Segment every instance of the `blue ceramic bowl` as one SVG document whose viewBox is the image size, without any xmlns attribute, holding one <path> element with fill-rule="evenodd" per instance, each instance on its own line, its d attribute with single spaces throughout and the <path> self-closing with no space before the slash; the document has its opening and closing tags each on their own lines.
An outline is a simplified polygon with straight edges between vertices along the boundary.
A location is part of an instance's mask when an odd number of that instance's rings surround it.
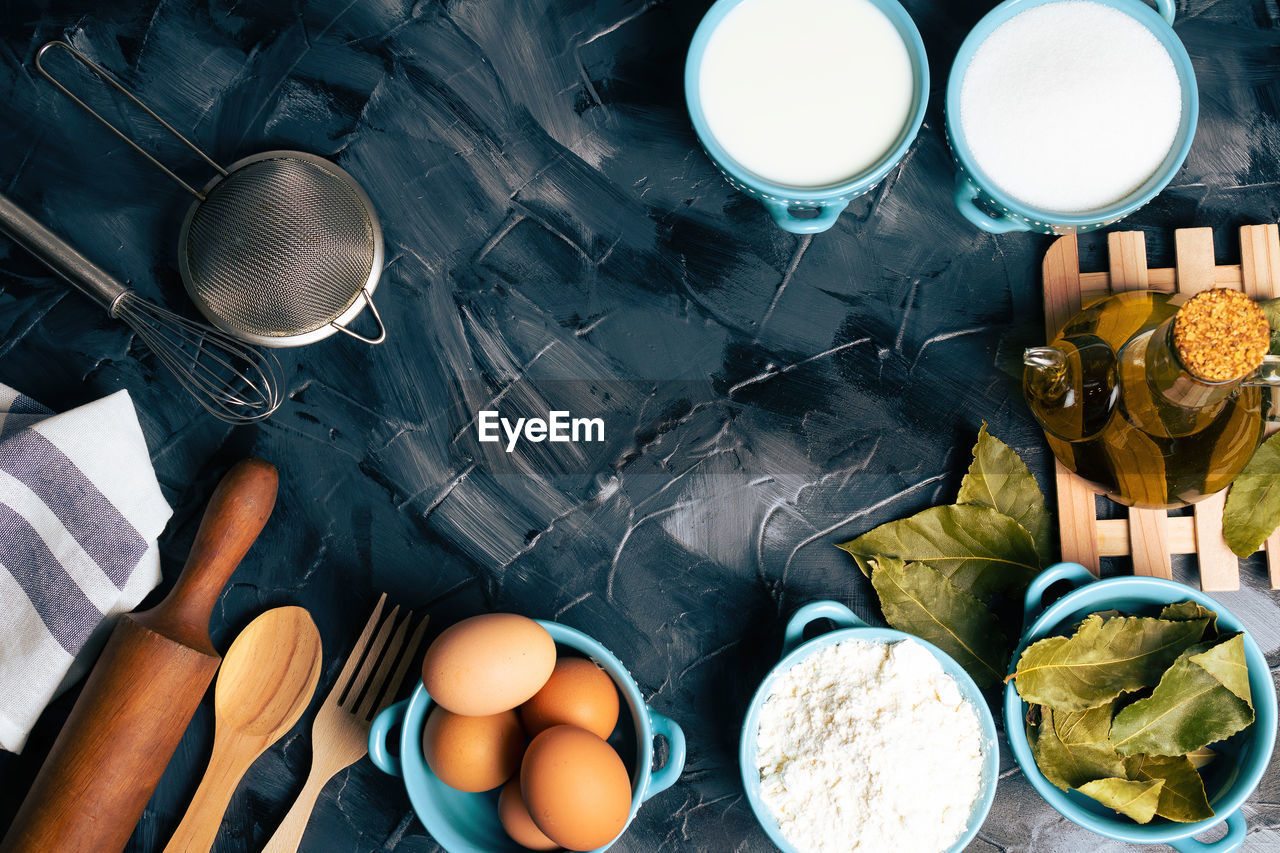
<svg viewBox="0 0 1280 853">
<path fill-rule="evenodd" d="M 948 849 L 947 853 L 960 853 L 976 835 L 985 820 L 994 800 L 999 768 L 998 742 L 993 716 L 980 691 L 969 675 L 948 655 L 928 642 L 900 631 L 869 626 L 843 605 L 834 601 L 817 601 L 803 606 L 793 615 L 785 630 L 781 660 L 765 677 L 752 700 L 741 733 L 739 753 L 740 772 L 749 803 L 757 819 L 773 843 L 784 853 L 797 853 L 796 848 L 785 839 L 769 808 L 762 799 L 757 761 L 757 735 L 761 708 L 772 690 L 774 680 L 806 657 L 838 643 L 848 640 L 891 643 L 910 639 L 929 651 L 956 682 L 962 695 L 976 710 L 981 728 L 983 758 L 982 789 L 974 805 L 965 833 Z M 807 627 L 818 619 L 830 619 L 839 628 L 802 643 Z"/>
<path fill-rule="evenodd" d="M 1077 792 L 1063 792 L 1046 779 L 1035 764 L 1022 722 L 1028 710 L 1012 682 L 1006 687 L 1004 716 L 1009 740 L 1015 760 L 1031 784 L 1052 807 L 1074 823 L 1108 838 L 1139 844 L 1165 844 L 1182 853 L 1229 853 L 1240 848 L 1245 838 L 1245 821 L 1239 809 L 1260 783 L 1268 765 L 1276 738 L 1277 702 L 1269 667 L 1261 651 L 1239 620 L 1211 597 L 1181 584 L 1161 579 L 1131 576 L 1099 580 L 1077 563 L 1061 563 L 1046 570 L 1029 586 L 1025 603 L 1025 631 L 1013 660 L 1014 666 L 1025 647 L 1038 640 L 1061 633 L 1091 613 L 1111 609 L 1154 616 L 1164 605 L 1190 600 L 1216 611 L 1220 628 L 1227 632 L 1242 632 L 1256 718 L 1254 724 L 1214 747 L 1220 756 L 1204 770 L 1205 786 L 1215 817 L 1195 823 L 1175 823 L 1159 817 L 1141 826 Z M 1046 590 L 1059 581 L 1077 587 L 1046 608 L 1042 603 Z M 1199 842 L 1192 837 L 1226 821 L 1227 834 L 1213 843 Z"/>
<path fill-rule="evenodd" d="M 1094 0 L 1125 13 L 1144 25 L 1165 47 L 1173 63 L 1182 87 L 1182 120 L 1171 149 L 1158 170 L 1134 192 L 1112 205 L 1082 214 L 1066 214 L 1041 210 L 1022 204 L 1003 192 L 978 167 L 961 130 L 960 99 L 966 70 L 976 50 L 995 29 L 1014 16 L 1033 7 L 1060 0 L 1005 0 L 980 20 L 961 45 L 948 80 L 945 105 L 947 139 L 958 170 L 953 197 L 959 212 L 976 227 L 992 233 L 1031 231 L 1052 234 L 1082 233 L 1105 227 L 1135 212 L 1163 190 L 1182 166 L 1194 138 L 1198 117 L 1198 92 L 1194 70 L 1184 46 L 1172 29 L 1175 12 L 1174 0 L 1154 0 L 1158 13 L 1140 0 Z"/>
<path fill-rule="evenodd" d="M 881 182 L 906 153 L 918 132 L 923 120 L 929 92 L 929 69 L 923 41 L 911 17 L 896 0 L 870 0 L 874 5 L 889 18 L 905 42 L 913 69 L 914 91 L 907 122 L 893 146 L 882 158 L 862 173 L 840 184 L 814 188 L 799 188 L 776 184 L 748 170 L 732 159 L 711 133 L 703 111 L 700 94 L 701 64 L 706 47 L 714 31 L 727 14 L 745 0 L 717 0 L 703 18 L 695 33 L 687 56 L 684 76 L 686 101 L 694 128 L 702 146 L 712 161 L 734 187 L 761 201 L 781 229 L 798 234 L 823 232 L 831 228 L 851 200 L 865 194 Z M 803 57 L 765 56 L 760 61 L 803 62 Z M 795 214 L 800 211 L 817 211 L 816 216 L 804 217 Z"/>
<path fill-rule="evenodd" d="M 369 754 L 375 765 L 388 774 L 402 777 L 414 810 L 436 842 L 449 853 L 526 853 L 525 849 L 511 840 L 499 823 L 497 805 L 499 790 L 482 793 L 462 793 L 442 783 L 427 766 L 421 746 L 423 726 L 433 703 L 420 683 L 410 698 L 384 710 L 374 720 L 369 737 Z M 602 645 L 581 632 L 559 624 L 538 620 L 559 646 L 581 654 L 598 664 L 614 679 L 625 710 L 609 742 L 618 749 L 631 773 L 632 795 L 628 826 L 643 802 L 674 784 L 683 770 L 686 751 L 685 735 L 679 725 L 645 705 L 636 683 L 619 660 Z M 667 739 L 669 755 L 662 769 L 652 770 L 654 736 Z M 593 853 L 599 853 L 614 845 L 615 839 Z"/>
</svg>

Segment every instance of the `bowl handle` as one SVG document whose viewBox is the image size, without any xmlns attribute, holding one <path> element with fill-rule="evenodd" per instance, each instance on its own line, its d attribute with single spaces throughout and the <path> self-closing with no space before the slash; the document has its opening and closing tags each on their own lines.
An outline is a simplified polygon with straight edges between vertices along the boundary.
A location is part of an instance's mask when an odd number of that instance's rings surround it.
<svg viewBox="0 0 1280 853">
<path fill-rule="evenodd" d="M 823 618 L 829 619 L 842 628 L 850 628 L 869 627 L 866 623 L 854 614 L 848 607 L 835 601 L 823 600 L 807 604 L 799 609 L 791 618 L 785 629 L 781 657 L 785 657 L 802 643 L 804 632 L 810 623 Z"/>
<path fill-rule="evenodd" d="M 1081 565 L 1076 563 L 1058 563 L 1040 573 L 1030 584 L 1024 597 L 1024 632 L 1043 610 L 1043 597 L 1048 588 L 1056 583 L 1064 581 L 1069 583 L 1075 588 L 1079 588 L 1098 579 Z"/>
<path fill-rule="evenodd" d="M 811 218 L 800 218 L 791 213 L 792 205 L 763 198 L 762 203 L 771 215 L 777 225 L 784 230 L 796 234 L 812 234 L 826 231 L 830 229 L 847 206 L 848 202 L 839 202 L 832 204 L 818 206 L 819 215 Z"/>
<path fill-rule="evenodd" d="M 683 770 L 686 758 L 686 739 L 682 728 L 671 719 L 655 711 L 651 708 L 647 708 L 654 735 L 662 735 L 668 741 L 668 757 L 663 767 L 651 774 L 649 782 L 642 799 L 647 800 L 670 787 L 677 781 Z"/>
<path fill-rule="evenodd" d="M 1175 0 L 1154 0 L 1157 12 L 1162 16 L 1169 25 L 1173 25 L 1175 19 L 1176 7 Z"/>
<path fill-rule="evenodd" d="M 981 230 L 994 234 L 1000 234 L 1018 231 L 1030 231 L 1030 225 L 1023 221 L 1008 215 L 992 216 L 977 206 L 976 199 L 979 193 L 979 187 L 962 174 L 957 174 L 953 198 L 955 206 L 963 217 Z"/>
<path fill-rule="evenodd" d="M 389 733 L 395 728 L 402 725 L 409 700 L 404 700 L 386 708 L 376 716 L 371 726 L 368 739 L 368 747 L 371 760 L 383 773 L 398 777 L 402 775 L 401 762 L 399 758 L 391 755 L 387 748 Z"/>
<path fill-rule="evenodd" d="M 1246 821 L 1238 810 L 1227 817 L 1225 821 L 1227 832 L 1222 838 L 1212 842 L 1201 842 L 1193 838 L 1184 838 L 1167 842 L 1169 846 L 1182 853 L 1231 853 L 1241 848 L 1246 835 Z"/>
</svg>

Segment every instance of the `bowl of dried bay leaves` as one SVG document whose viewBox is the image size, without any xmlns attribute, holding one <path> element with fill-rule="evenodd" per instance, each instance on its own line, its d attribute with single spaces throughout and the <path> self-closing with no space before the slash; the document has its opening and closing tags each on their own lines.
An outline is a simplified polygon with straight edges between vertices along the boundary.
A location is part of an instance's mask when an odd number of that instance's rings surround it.
<svg viewBox="0 0 1280 853">
<path fill-rule="evenodd" d="M 1030 782 L 1050 805 L 1074 823 L 1110 838 L 1135 843 L 1165 844 L 1183 853 L 1229 853 L 1242 847 L 1246 830 L 1240 807 L 1261 782 L 1273 751 L 1277 721 L 1277 697 L 1265 657 L 1238 619 L 1209 596 L 1172 581 L 1146 577 L 1121 577 L 1099 580 L 1078 564 L 1063 563 L 1045 570 L 1026 591 L 1025 629 L 1005 690 L 1005 721 L 1014 758 Z M 1042 604 L 1048 589 L 1064 582 L 1075 588 L 1046 607 Z M 1207 843 L 1193 837 L 1225 822 L 1226 833 Z"/>
</svg>

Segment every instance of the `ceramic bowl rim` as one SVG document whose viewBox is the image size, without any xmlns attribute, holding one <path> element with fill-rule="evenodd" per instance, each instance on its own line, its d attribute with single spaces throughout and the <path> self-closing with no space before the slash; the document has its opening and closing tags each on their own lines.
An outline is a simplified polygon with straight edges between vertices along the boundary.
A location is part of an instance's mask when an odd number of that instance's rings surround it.
<svg viewBox="0 0 1280 853">
<path fill-rule="evenodd" d="M 1135 843 L 1166 843 L 1191 837 L 1220 824 L 1236 813 L 1259 786 L 1269 764 L 1276 738 L 1277 700 L 1274 689 L 1254 699 L 1256 719 L 1249 729 L 1255 742 L 1261 738 L 1266 744 L 1252 771 L 1241 773 L 1215 807 L 1215 816 L 1193 823 L 1164 822 L 1141 825 L 1120 816 L 1113 818 L 1097 814 L 1080 806 L 1045 778 L 1032 757 L 1024 726 L 1006 724 L 1006 733 L 1015 761 L 1027 779 L 1046 802 L 1060 814 L 1081 827 L 1113 839 Z M 1121 576 L 1093 581 L 1070 591 L 1043 610 L 1023 633 L 1011 661 L 1011 673 L 1016 667 L 1016 661 L 1032 640 L 1051 636 L 1078 607 L 1074 604 L 1088 591 L 1104 590 L 1111 593 L 1108 598 L 1141 597 L 1144 590 L 1159 590 L 1169 594 L 1165 604 L 1190 599 L 1216 611 L 1221 625 L 1243 635 L 1247 663 L 1252 674 L 1260 666 L 1269 673 L 1264 655 L 1246 627 L 1230 610 L 1205 593 L 1174 581 L 1151 577 Z M 1015 684 L 1010 682 L 1005 687 L 1004 710 L 1005 720 L 1023 720 L 1028 706 L 1017 693 Z"/>
<path fill-rule="evenodd" d="M 867 626 L 841 628 L 812 637 L 782 657 L 764 676 L 752 697 L 740 734 L 738 756 L 740 774 L 751 810 L 771 841 L 784 853 L 797 853 L 796 849 L 782 834 L 778 824 L 761 798 L 759 774 L 750 758 L 751 744 L 757 732 L 759 714 L 774 679 L 802 660 L 830 646 L 846 640 L 862 640 L 887 644 L 908 639 L 920 644 L 942 664 L 945 672 L 956 680 L 962 695 L 975 707 L 982 733 L 984 746 L 990 747 L 983 759 L 982 777 L 984 789 L 975 801 L 965 832 L 947 849 L 946 853 L 959 853 L 976 837 L 992 808 L 999 779 L 999 739 L 993 714 L 976 683 L 950 656 L 934 645 L 918 637 L 895 629 Z"/>
<path fill-rule="evenodd" d="M 614 844 L 626 833 L 644 801 L 652 774 L 654 728 L 649 717 L 649 710 L 630 671 L 603 644 L 581 631 L 566 625 L 541 619 L 535 621 L 550 633 L 555 643 L 580 653 L 602 665 L 622 694 L 622 705 L 632 716 L 637 742 L 636 764 L 631 777 L 632 792 L 629 812 L 623 829 L 605 845 L 590 853 L 602 853 Z M 420 681 L 409 698 L 395 741 L 400 750 L 403 783 L 415 812 L 436 843 L 446 850 L 452 849 L 449 844 L 472 843 L 459 837 L 452 824 L 440 818 L 436 809 L 420 808 L 418 785 L 409 784 L 409 776 L 431 775 L 420 748 L 421 731 L 430 710 L 436 704 Z"/>
<path fill-rule="evenodd" d="M 849 179 L 838 183 L 808 187 L 780 184 L 769 180 L 748 169 L 730 157 L 711 131 L 702 108 L 700 88 L 701 63 L 712 34 L 727 14 L 746 0 L 716 0 L 701 19 L 689 46 L 683 75 L 686 105 L 698 139 L 715 164 L 749 189 L 783 199 L 798 199 L 809 202 L 834 201 L 858 194 L 879 183 L 905 155 L 918 134 L 926 112 L 929 90 L 929 65 L 924 43 L 912 17 L 897 0 L 869 0 L 889 19 L 905 42 L 913 73 L 913 99 L 907 120 L 892 146 L 875 163 Z"/>
<path fill-rule="evenodd" d="M 986 196 L 1009 212 L 1025 219 L 1067 228 L 1085 227 L 1114 221 L 1130 214 L 1145 205 L 1166 188 L 1182 167 L 1193 143 L 1198 123 L 1198 86 L 1193 65 L 1185 47 L 1171 25 L 1152 8 L 1137 0 L 1090 0 L 1129 15 L 1151 32 L 1168 52 L 1182 87 L 1182 113 L 1177 134 L 1168 154 L 1156 172 L 1134 191 L 1112 204 L 1086 212 L 1064 213 L 1039 209 L 1018 201 L 999 188 L 977 164 L 960 127 L 960 99 L 964 78 L 975 51 L 995 29 L 1016 15 L 1035 7 L 1066 0 L 1004 0 L 980 19 L 961 44 L 952 63 L 945 93 L 944 123 L 947 137 L 955 157 L 966 177 Z"/>
</svg>

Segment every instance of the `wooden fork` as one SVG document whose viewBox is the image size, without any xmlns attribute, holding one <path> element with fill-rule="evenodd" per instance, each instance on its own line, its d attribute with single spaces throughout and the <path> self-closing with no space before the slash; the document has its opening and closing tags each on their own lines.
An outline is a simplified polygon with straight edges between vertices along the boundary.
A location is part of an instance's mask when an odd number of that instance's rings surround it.
<svg viewBox="0 0 1280 853">
<path fill-rule="evenodd" d="M 396 698 L 423 637 L 428 620 L 424 615 L 410 638 L 405 642 L 414 613 L 408 612 L 392 634 L 399 608 L 395 606 L 384 620 L 382 614 L 387 597 L 383 594 L 332 688 L 318 712 L 312 726 L 312 764 L 306 783 L 285 818 L 264 849 L 263 853 L 296 853 L 319 794 L 331 778 L 366 755 L 368 735 L 372 719 Z"/>
</svg>

